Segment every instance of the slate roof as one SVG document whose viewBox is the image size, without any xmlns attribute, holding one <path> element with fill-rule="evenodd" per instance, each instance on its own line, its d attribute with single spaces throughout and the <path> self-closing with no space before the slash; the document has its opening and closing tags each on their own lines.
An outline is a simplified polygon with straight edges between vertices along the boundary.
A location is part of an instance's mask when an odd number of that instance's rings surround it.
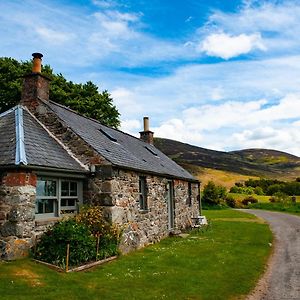
<svg viewBox="0 0 300 300">
<path fill-rule="evenodd" d="M 69 127 L 92 147 L 102 156 L 109 161 L 115 166 L 153 173 L 166 176 L 169 176 L 191 180 L 196 180 L 193 176 L 152 145 L 148 144 L 137 138 L 121 131 L 107 127 L 92 119 L 82 116 L 68 108 L 52 101 L 47 102 L 47 104 L 56 115 Z"/>
<path fill-rule="evenodd" d="M 87 170 L 65 150 L 39 123 L 28 111 L 27 109 L 19 105 L 0 115 L 0 166 L 24 165 L 68 170 L 73 171 L 85 172 Z M 19 152 L 22 152 L 23 149 L 25 157 L 20 160 Z M 21 128 L 21 139 L 17 127 Z M 21 119 L 17 117 L 18 113 L 22 115 Z"/>
</svg>

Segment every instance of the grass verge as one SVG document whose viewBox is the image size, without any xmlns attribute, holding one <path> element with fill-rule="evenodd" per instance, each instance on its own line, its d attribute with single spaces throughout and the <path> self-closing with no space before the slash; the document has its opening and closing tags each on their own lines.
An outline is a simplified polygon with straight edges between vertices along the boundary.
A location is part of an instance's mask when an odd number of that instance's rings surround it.
<svg viewBox="0 0 300 300">
<path fill-rule="evenodd" d="M 126 256 L 121 257 L 117 260 L 84 273 L 58 273 L 44 266 L 36 264 L 28 259 L 14 262 L 0 262 L 0 293 L 4 299 L 144 299 L 200 299 L 204 300 L 213 299 L 237 299 L 249 293 L 263 271 L 269 253 L 272 236 L 268 226 L 259 222 L 246 222 L 250 219 L 255 220 L 255 216 L 231 210 L 204 211 L 204 213 L 211 221 L 211 225 L 208 230 L 201 232 L 193 232 L 188 238 L 168 238 L 157 244 L 148 247 Z"/>
<path fill-rule="evenodd" d="M 268 202 L 270 203 L 261 203 L 249 204 L 248 208 L 252 208 L 259 209 L 275 211 L 291 213 L 293 214 L 300 215 L 300 203 L 272 203 Z"/>
</svg>

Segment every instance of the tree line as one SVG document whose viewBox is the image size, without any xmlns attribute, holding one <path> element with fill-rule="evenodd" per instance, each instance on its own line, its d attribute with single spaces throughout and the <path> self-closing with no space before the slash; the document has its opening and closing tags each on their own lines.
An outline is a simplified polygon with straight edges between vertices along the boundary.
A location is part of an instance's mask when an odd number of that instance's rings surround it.
<svg viewBox="0 0 300 300">
<path fill-rule="evenodd" d="M 58 74 L 54 73 L 52 68 L 48 65 L 44 65 L 42 73 L 51 79 L 50 90 L 50 99 L 56 102 L 64 105 L 76 111 L 81 114 L 99 121 L 105 125 L 116 128 L 120 125 L 119 115 L 120 115 L 116 107 L 113 103 L 113 99 L 106 89 L 99 93 L 97 85 L 90 81 L 83 83 L 76 83 L 69 81 L 60 73 Z M 26 74 L 30 73 L 32 69 L 32 61 L 22 61 L 20 62 L 12 58 L 4 57 L 0 57 L 0 113 L 4 112 L 19 103 L 21 97 L 22 81 L 22 77 Z"/>
</svg>

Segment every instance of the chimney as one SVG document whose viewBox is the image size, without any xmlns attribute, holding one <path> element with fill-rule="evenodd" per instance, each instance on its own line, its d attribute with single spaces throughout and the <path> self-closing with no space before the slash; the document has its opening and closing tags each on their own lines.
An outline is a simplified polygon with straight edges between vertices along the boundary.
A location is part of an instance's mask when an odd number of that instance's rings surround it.
<svg viewBox="0 0 300 300">
<path fill-rule="evenodd" d="M 154 132 L 150 131 L 149 128 L 149 117 L 144 117 L 143 119 L 144 127 L 144 131 L 141 131 L 140 134 L 140 139 L 149 144 L 153 145 L 153 138 Z"/>
<path fill-rule="evenodd" d="M 32 73 L 28 74 L 23 77 L 23 84 L 21 96 L 21 100 L 20 104 L 27 106 L 27 107 L 35 109 L 39 105 L 38 98 L 45 100 L 49 100 L 49 87 L 50 79 L 41 73 L 42 59 L 43 55 L 40 53 L 33 53 L 33 64 Z"/>
</svg>

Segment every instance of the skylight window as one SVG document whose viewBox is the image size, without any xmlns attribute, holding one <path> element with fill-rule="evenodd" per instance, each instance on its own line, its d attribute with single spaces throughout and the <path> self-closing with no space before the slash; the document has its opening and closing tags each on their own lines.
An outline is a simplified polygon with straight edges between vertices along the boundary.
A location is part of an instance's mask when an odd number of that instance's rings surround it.
<svg viewBox="0 0 300 300">
<path fill-rule="evenodd" d="M 117 139 L 107 132 L 100 128 L 99 131 L 109 139 L 114 142 L 117 142 Z"/>
<path fill-rule="evenodd" d="M 149 152 L 155 156 L 158 156 L 158 154 L 152 150 L 152 149 L 147 146 L 144 147 L 149 151 Z"/>
</svg>

